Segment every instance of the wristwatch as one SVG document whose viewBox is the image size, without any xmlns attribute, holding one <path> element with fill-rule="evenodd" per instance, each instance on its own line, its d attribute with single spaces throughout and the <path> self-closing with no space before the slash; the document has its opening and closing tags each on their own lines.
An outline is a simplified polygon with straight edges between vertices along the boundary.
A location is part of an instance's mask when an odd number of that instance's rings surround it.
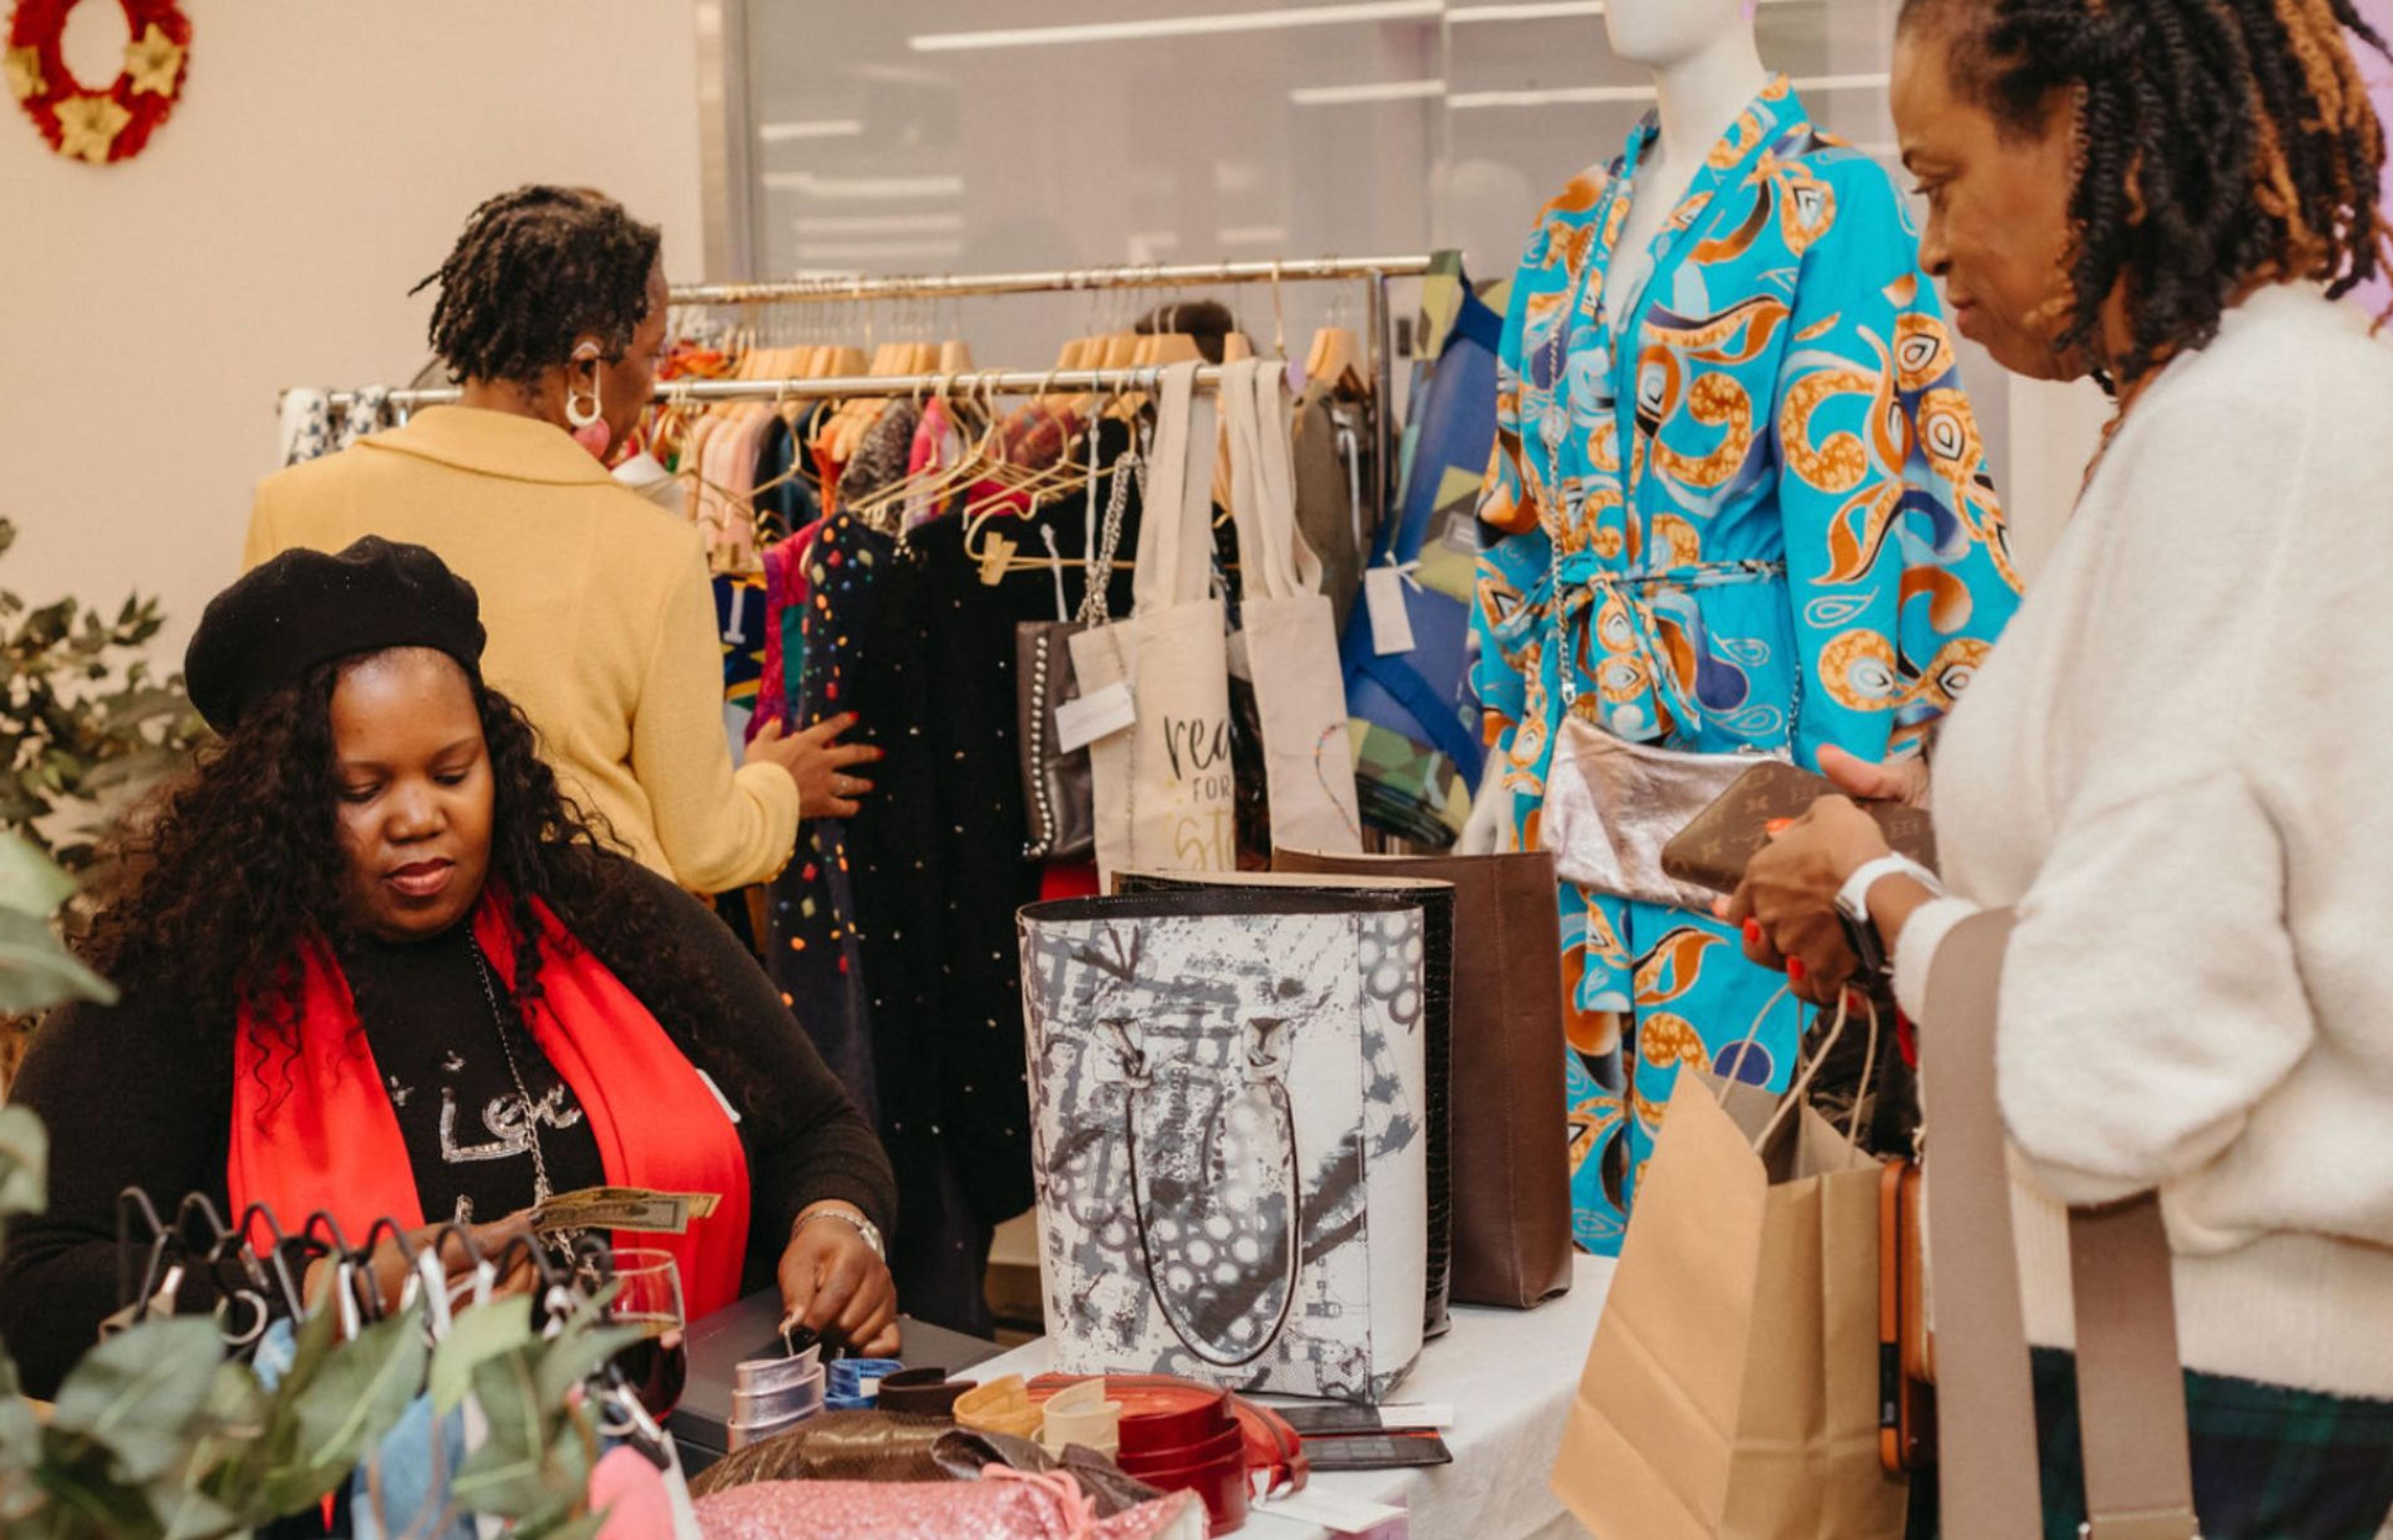
<svg viewBox="0 0 2393 1540">
<path fill-rule="evenodd" d="M 856 1230 L 877 1257 L 885 1262 L 886 1255 L 884 1240 L 878 1227 L 860 1213 L 843 1207 L 815 1208 L 802 1215 L 793 1225 L 791 1233 L 793 1241 L 805 1226 L 819 1219 L 829 1218 L 837 1220 Z"/>
<path fill-rule="evenodd" d="M 1917 862 L 1892 852 L 1865 863 L 1849 877 L 1837 894 L 1836 906 L 1865 975 L 1875 977 L 1890 972 L 1891 959 L 1868 909 L 1868 896 L 1879 880 L 1898 874 L 1912 877 L 1931 893 L 1942 895 L 1942 886 L 1935 874 Z"/>
</svg>

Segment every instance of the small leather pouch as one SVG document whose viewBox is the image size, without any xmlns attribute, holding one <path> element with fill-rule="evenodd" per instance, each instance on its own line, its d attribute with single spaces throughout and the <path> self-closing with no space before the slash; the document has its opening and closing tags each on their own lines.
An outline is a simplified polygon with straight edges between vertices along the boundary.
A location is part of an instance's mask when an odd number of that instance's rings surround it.
<svg viewBox="0 0 2393 1540">
<path fill-rule="evenodd" d="M 1759 756 L 1693 753 L 1628 742 L 1575 715 L 1565 718 L 1552 761 L 1539 827 L 1541 846 L 1554 855 L 1558 876 L 1589 891 L 1674 908 L 1708 909 L 1715 894 L 1700 884 L 1672 874 L 1666 864 L 1665 848 L 1762 761 Z"/>
</svg>

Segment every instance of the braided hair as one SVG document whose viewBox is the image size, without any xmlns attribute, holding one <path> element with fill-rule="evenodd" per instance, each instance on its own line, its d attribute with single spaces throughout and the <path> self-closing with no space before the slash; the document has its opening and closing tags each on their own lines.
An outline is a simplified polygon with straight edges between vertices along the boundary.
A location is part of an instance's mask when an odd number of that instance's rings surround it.
<svg viewBox="0 0 2393 1540">
<path fill-rule="evenodd" d="M 2065 91 L 2078 103 L 2077 167 L 2067 263 L 2068 314 L 2056 343 L 2062 355 L 2095 354 L 2104 300 L 2124 282 L 2131 339 L 2105 373 L 2130 389 L 2176 354 L 2207 345 L 2225 309 L 2259 285 L 2294 281 L 2322 282 L 2337 297 L 2393 268 L 2393 231 L 2381 206 L 2386 134 L 2369 98 L 2349 36 L 2386 53 L 2387 43 L 2358 16 L 2354 0 L 1905 0 L 1900 24 L 1941 26 L 1955 89 L 1989 111 L 2006 136 L 2041 135 Z"/>
<path fill-rule="evenodd" d="M 474 211 L 448 259 L 410 294 L 437 285 L 439 291 L 430 321 L 429 340 L 456 380 L 478 379 L 535 385 L 548 369 L 567 363 L 580 336 L 599 336 L 608 363 L 620 362 L 648 309 L 647 283 L 660 254 L 660 228 L 634 220 L 621 205 L 595 191 L 535 185 L 497 195 Z"/>
</svg>

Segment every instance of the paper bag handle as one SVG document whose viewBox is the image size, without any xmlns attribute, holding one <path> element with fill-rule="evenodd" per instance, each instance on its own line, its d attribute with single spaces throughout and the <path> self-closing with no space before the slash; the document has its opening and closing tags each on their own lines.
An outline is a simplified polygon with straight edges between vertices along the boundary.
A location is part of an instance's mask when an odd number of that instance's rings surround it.
<svg viewBox="0 0 2393 1540">
<path fill-rule="evenodd" d="M 1942 1532 L 1947 1540 L 2034 1540 L 2043 1533 L 2034 1406 L 2012 1224 L 2006 1141 L 1997 1102 L 1995 1047 L 2002 965 L 2014 921 L 2007 911 L 1974 915 L 1949 933 L 1935 957 L 1920 1044 L 1922 1093 L 1933 1123 L 1926 1206 L 1936 1325 L 1940 1425 L 1953 1435 L 1941 1441 Z M 2071 1213 L 2073 1287 L 2090 1540 L 2183 1540 L 2199 1534 L 2192 1507 L 2190 1449 L 2171 1291 L 2170 1251 L 2156 1196 L 2149 1194 L 2125 1204 Z"/>
<path fill-rule="evenodd" d="M 1840 998 L 1837 1013 L 1829 1033 L 1807 1062 L 1798 1061 L 1798 1071 L 1782 1096 L 1770 1120 L 1751 1141 L 1751 1149 L 1759 1155 L 1781 1124 L 1805 1094 L 1850 1021 L 1851 995 L 1848 992 Z M 1745 1056 L 1750 1051 L 1769 1013 L 1791 995 L 1791 985 L 1782 985 L 1758 1012 L 1745 1038 L 1737 1045 L 1740 1069 Z M 1871 1083 L 1880 1041 L 1880 1023 L 1875 998 L 1869 1000 L 1870 1036 L 1860 1083 L 1864 1092 Z M 1849 1149 L 1857 1148 L 1862 1096 L 1856 1096 L 1846 1131 Z"/>
</svg>

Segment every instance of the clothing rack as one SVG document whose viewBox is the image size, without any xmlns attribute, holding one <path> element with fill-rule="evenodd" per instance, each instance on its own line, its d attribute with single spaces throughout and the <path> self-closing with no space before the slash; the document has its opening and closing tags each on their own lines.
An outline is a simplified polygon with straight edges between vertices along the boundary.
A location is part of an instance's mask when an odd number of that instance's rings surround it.
<svg viewBox="0 0 2393 1540">
<path fill-rule="evenodd" d="M 1389 283 L 1395 279 L 1424 277 L 1433 269 L 1435 256 L 1423 254 L 1372 257 L 1254 260 L 1178 265 L 1124 265 L 990 274 L 817 278 L 679 286 L 671 291 L 675 306 L 712 307 L 869 302 L 886 299 L 952 298 L 1287 282 L 1362 282 L 1365 287 L 1367 369 L 1374 395 L 1371 410 L 1378 452 L 1373 470 L 1373 505 L 1384 512 L 1397 449 L 1393 409 L 1393 329 Z"/>
<path fill-rule="evenodd" d="M 684 406 L 723 402 L 795 402 L 872 398 L 925 399 L 941 396 L 984 398 L 1000 395 L 1081 395 L 1120 396 L 1159 393 L 1168 365 L 1153 365 L 1112 370 L 984 371 L 946 373 L 740 380 L 681 380 L 659 383 L 651 393 L 652 403 Z M 463 393 L 454 386 L 389 391 L 385 404 L 402 412 L 457 401 Z M 1199 364 L 1194 378 L 1197 389 L 1217 389 L 1224 372 L 1221 365 Z M 328 398 L 330 411 L 344 412 L 356 398 L 355 392 L 332 392 Z"/>
<path fill-rule="evenodd" d="M 1359 281 L 1424 276 L 1432 269 L 1432 256 L 1418 254 L 1384 257 L 1290 259 L 1183 265 L 1133 265 L 975 275 L 928 275 L 888 277 L 832 277 L 673 287 L 673 304 L 693 306 L 852 301 L 925 297 L 971 297 L 1024 294 L 1179 287 L 1289 281 Z"/>
<path fill-rule="evenodd" d="M 1370 407 L 1378 453 L 1372 472 L 1374 506 L 1384 512 L 1396 455 L 1393 398 L 1393 343 L 1390 282 L 1429 274 L 1436 259 L 1429 254 L 1376 257 L 1294 259 L 1183 265 L 1131 265 L 990 274 L 820 278 L 675 286 L 670 303 L 681 307 L 856 303 L 914 298 L 953 298 L 1265 283 L 1352 281 L 1365 285 L 1367 368 L 1375 396 Z M 807 380 L 673 382 L 660 385 L 652 399 L 661 402 L 798 401 L 863 397 L 931 396 L 944 389 L 1014 395 L 1055 391 L 1106 393 L 1153 390 L 1160 376 L 1155 369 L 1052 372 L 1003 371 L 949 375 L 860 376 Z M 400 413 L 461 398 L 454 386 L 388 391 L 387 405 Z M 328 398 L 331 414 L 344 415 L 356 397 L 352 392 L 333 392 Z M 1210 388 L 1219 382 L 1217 369 L 1199 370 L 1198 385 Z"/>
<path fill-rule="evenodd" d="M 1118 369 L 1027 371 L 991 370 L 955 372 L 750 380 L 680 380 L 657 384 L 650 398 L 656 404 L 705 404 L 722 402 L 787 402 L 864 398 L 1053 394 L 1130 394 L 1159 390 L 1166 365 Z M 454 386 L 388 391 L 386 404 L 403 412 L 459 401 L 462 390 Z M 1199 365 L 1196 378 L 1199 388 L 1217 387 L 1222 374 L 1221 365 Z M 333 413 L 345 412 L 356 398 L 355 392 L 333 392 L 327 399 Z"/>
</svg>

